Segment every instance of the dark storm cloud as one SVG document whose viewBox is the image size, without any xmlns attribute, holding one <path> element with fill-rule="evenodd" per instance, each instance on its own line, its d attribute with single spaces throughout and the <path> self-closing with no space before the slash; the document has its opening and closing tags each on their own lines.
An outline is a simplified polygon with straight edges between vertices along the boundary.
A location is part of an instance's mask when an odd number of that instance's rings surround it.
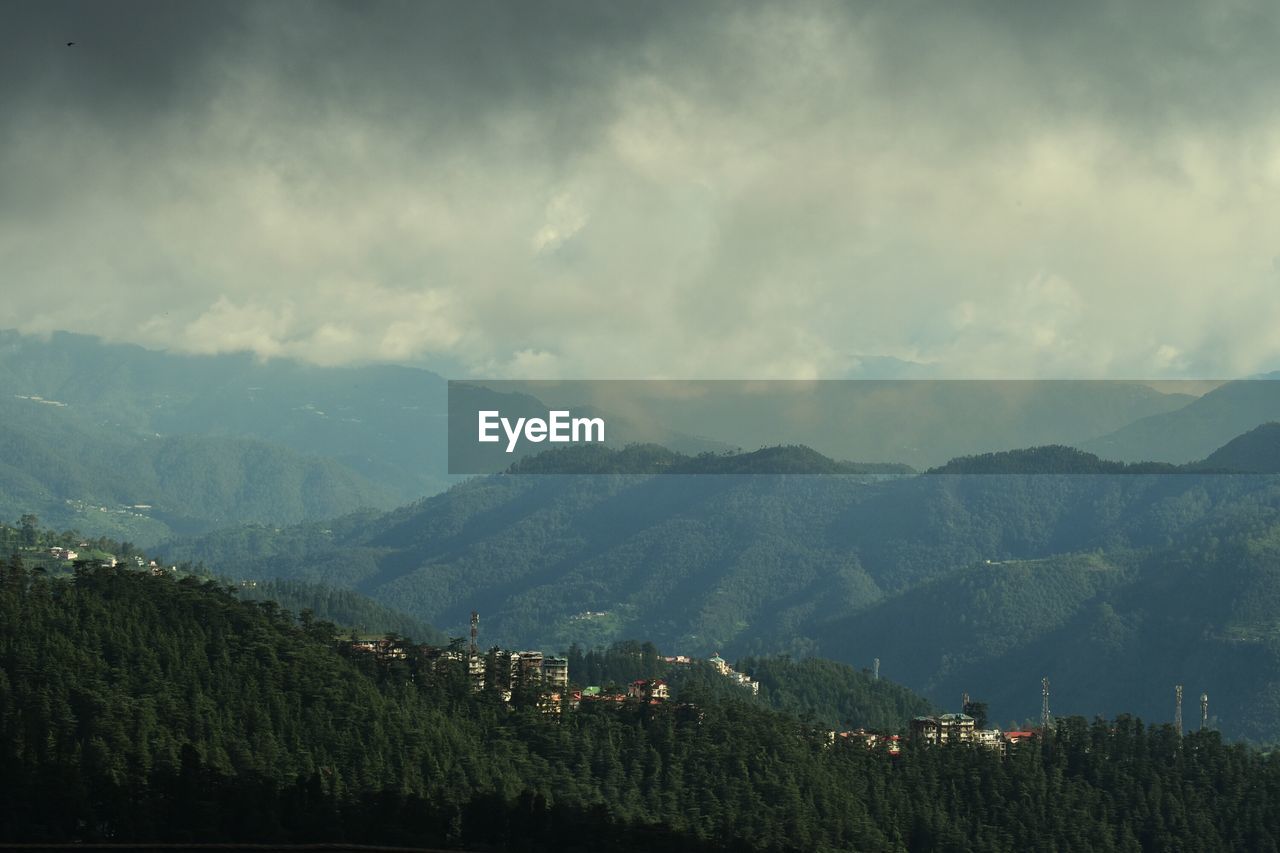
<svg viewBox="0 0 1280 853">
<path fill-rule="evenodd" d="M 974 124 L 1002 124 L 1027 104 L 1000 104 L 1001 83 L 1016 82 L 1040 100 L 1041 110 L 1098 111 L 1117 121 L 1251 119 L 1280 100 L 1276 87 L 1257 85 L 1277 74 L 1273 39 L 1280 7 L 1262 3 L 1025 3 L 801 3 L 797 4 L 532 2 L 526 3 L 327 2 L 301 3 L 58 2 L 7 4 L 0 36 L 0 88 L 10 121 L 20 121 L 23 111 L 78 111 L 108 122 L 203 108 L 229 76 L 251 69 L 290 97 L 281 106 L 286 115 L 334 104 L 381 119 L 432 117 L 447 125 L 490 110 L 549 109 L 590 127 L 610 110 L 609 84 L 619 76 L 664 72 L 699 95 L 732 103 L 771 58 L 736 48 L 727 36 L 737 25 L 766 27 L 780 18 L 813 19 L 836 32 L 865 33 L 867 40 L 847 45 L 852 53 L 874 52 L 871 68 L 886 95 L 928 102 L 944 110 L 948 100 L 972 108 L 991 98 Z M 813 109 L 853 107 L 839 86 L 811 93 Z M 1022 74 L 1018 81 L 1000 81 L 1001 67 L 1016 61 Z"/>
<path fill-rule="evenodd" d="M 57 113 L 70 110 L 109 125 L 202 110 L 230 77 L 246 72 L 258 74 L 284 96 L 279 107 L 286 118 L 338 104 L 356 113 L 393 122 L 432 117 L 446 126 L 490 110 L 554 108 L 566 116 L 589 120 L 604 106 L 598 94 L 615 76 L 644 68 L 646 42 L 657 33 L 683 31 L 692 51 L 706 35 L 706 18 L 728 7 L 711 3 L 691 14 L 682 4 L 341 2 L 219 3 L 144 2 L 64 2 L 18 3 L 7 6 L 0 38 L 0 98 L 17 108 L 6 112 L 11 121 L 22 121 L 24 111 Z"/>
<path fill-rule="evenodd" d="M 71 328 L 200 351 L 241 348 L 324 361 L 445 356 L 477 373 L 786 376 L 839 375 L 860 369 L 859 352 L 938 362 L 957 372 L 1090 375 L 1240 371 L 1278 357 L 1273 195 L 1280 185 L 1280 71 L 1274 58 L 1278 7 L 1262 3 L 390 3 L 26 3 L 0 11 L 0 258 L 9 298 L 0 302 L 0 327 Z"/>
<path fill-rule="evenodd" d="M 103 123 L 124 124 L 155 114 L 196 107 L 210 94 L 209 68 L 230 45 L 245 35 L 244 8 L 226 4 L 163 2 L 95 3 L 54 0 L 47 2 L 7 2 L 0 13 L 0 100 L 9 105 L 1 119 L 11 126 L 29 119 L 32 113 L 88 115 Z"/>
</svg>

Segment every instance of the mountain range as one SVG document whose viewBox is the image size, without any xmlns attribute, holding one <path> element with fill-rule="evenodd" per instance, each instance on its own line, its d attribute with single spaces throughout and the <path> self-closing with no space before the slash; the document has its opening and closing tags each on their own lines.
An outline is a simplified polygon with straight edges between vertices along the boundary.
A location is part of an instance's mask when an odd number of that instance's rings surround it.
<svg viewBox="0 0 1280 853">
<path fill-rule="evenodd" d="M 1172 683 L 1207 692 L 1224 732 L 1261 739 L 1280 737 L 1280 625 L 1274 617 L 1280 458 L 1280 383 L 1261 380 L 1224 383 L 1199 396 L 1156 390 L 1142 383 L 950 383 L 929 392 L 954 408 L 920 408 L 922 385 L 861 383 L 820 400 L 826 437 L 850 452 L 833 455 L 800 444 L 729 453 L 761 437 L 703 428 L 732 422 L 732 406 L 708 420 L 670 421 L 670 437 L 693 437 L 689 446 L 580 447 L 518 459 L 508 472 L 459 482 L 446 473 L 447 384 L 429 370 L 395 367 L 326 368 L 239 356 L 181 356 L 58 333 L 45 339 L 0 332 L 0 514 L 34 513 L 48 524 L 163 545 L 173 560 L 199 560 L 228 577 L 305 581 L 355 590 L 457 636 L 473 608 L 482 611 L 485 643 L 562 648 L 640 637 L 684 653 L 825 655 L 861 668 L 880 657 L 886 672 L 945 706 L 962 691 L 990 700 L 999 719 L 1035 717 L 1042 676 L 1054 683 L 1054 702 L 1065 711 L 1169 716 Z M 893 429 L 905 412 L 921 414 L 905 429 Z"/>
<path fill-rule="evenodd" d="M 1271 710 L 1280 699 L 1280 570 L 1270 556 L 1280 545 L 1280 478 L 1264 474 L 1199 473 L 1192 467 L 1157 473 L 1097 473 L 1098 459 L 1074 450 L 1079 471 L 882 476 L 831 473 L 670 475 L 632 472 L 640 449 L 611 453 L 622 473 L 535 475 L 515 472 L 476 479 L 401 509 L 279 530 L 252 526 L 172 544 L 170 553 L 253 576 L 302 578 L 353 588 L 460 636 L 471 608 L 482 611 L 486 643 L 551 648 L 644 636 L 667 648 L 701 654 L 816 653 L 862 667 L 879 657 L 893 677 L 943 705 L 965 692 L 989 699 L 1001 720 L 1036 716 L 1042 676 L 1055 681 L 1062 711 L 1090 714 L 1132 710 L 1158 718 L 1169 715 L 1173 683 L 1212 693 L 1225 730 L 1261 739 L 1279 734 Z M 1219 455 L 1263 470 L 1276 451 L 1280 428 L 1269 425 L 1225 447 Z M 599 448 L 570 448 L 586 456 L 602 472 Z M 817 455 L 797 448 L 790 454 L 813 463 Z"/>
<path fill-rule="evenodd" d="M 195 356 L 161 352 L 59 332 L 44 338 L 0 331 L 0 438 L 6 450 L 0 481 L 0 517 L 33 512 L 50 524 L 127 537 L 143 543 L 245 521 L 281 524 L 330 517 L 362 507 L 390 508 L 448 486 L 444 450 L 444 380 L 428 371 L 388 366 L 325 369 L 285 360 L 260 361 L 248 355 Z"/>
</svg>

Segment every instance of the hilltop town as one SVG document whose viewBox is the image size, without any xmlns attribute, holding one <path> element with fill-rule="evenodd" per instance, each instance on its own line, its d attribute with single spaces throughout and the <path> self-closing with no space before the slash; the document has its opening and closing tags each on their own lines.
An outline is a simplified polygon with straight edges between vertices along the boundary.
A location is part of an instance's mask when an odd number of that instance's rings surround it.
<svg viewBox="0 0 1280 853">
<path fill-rule="evenodd" d="M 489 692 L 506 705 L 532 705 L 548 716 L 575 711 L 585 705 L 602 707 L 667 706 L 691 709 L 692 705 L 675 701 L 672 679 L 695 669 L 716 675 L 729 687 L 741 689 L 743 697 L 759 697 L 761 682 L 736 669 L 718 653 L 705 659 L 683 654 L 658 656 L 664 672 L 617 682 L 587 683 L 571 669 L 569 658 L 539 650 L 481 649 L 479 642 L 479 613 L 472 613 L 470 642 L 458 640 L 446 645 L 415 643 L 398 635 L 341 638 L 353 654 L 369 656 L 381 666 L 405 665 L 410 679 L 429 672 L 434 678 L 463 676 L 474 692 Z M 926 746 L 968 744 L 998 751 L 1007 750 L 1039 735 L 1043 727 L 1025 727 L 1005 731 L 987 724 L 987 707 L 964 696 L 961 711 L 914 716 L 903 729 L 825 729 L 820 733 L 829 746 L 856 744 L 898 755 L 904 739 Z M 119 568 L 148 572 L 159 577 L 181 577 L 191 568 L 160 564 L 126 543 L 84 539 L 70 532 L 59 534 L 38 529 L 34 517 L 27 517 L 20 528 L 0 524 L 0 544 L 20 553 L 33 565 L 55 573 L 79 566 Z M 235 582 L 243 591 L 257 588 L 258 581 L 245 579 Z"/>
<path fill-rule="evenodd" d="M 470 646 L 457 641 L 448 646 L 417 645 L 400 638 L 350 639 L 350 649 L 385 664 L 413 662 L 437 676 L 464 674 L 474 692 L 490 691 L 507 704 L 534 704 L 543 714 L 556 715 L 578 710 L 585 704 L 663 706 L 674 698 L 669 679 L 661 677 L 636 678 L 624 684 L 582 685 L 575 682 L 568 658 L 533 650 L 516 651 L 494 647 L 482 652 L 478 644 L 479 613 L 472 613 Z M 823 733 L 827 746 L 858 745 L 899 756 L 904 738 L 923 746 L 970 745 L 1003 752 L 1040 735 L 1041 727 L 1006 731 L 986 725 L 987 707 L 964 696 L 964 711 L 915 716 L 904 731 L 879 731 L 861 727 L 849 730 L 829 729 Z M 759 696 L 760 682 L 735 669 L 718 653 L 705 660 L 686 655 L 670 655 L 659 658 L 673 673 L 701 666 L 753 697 Z M 694 708 L 688 703 L 678 703 L 682 709 Z"/>
</svg>

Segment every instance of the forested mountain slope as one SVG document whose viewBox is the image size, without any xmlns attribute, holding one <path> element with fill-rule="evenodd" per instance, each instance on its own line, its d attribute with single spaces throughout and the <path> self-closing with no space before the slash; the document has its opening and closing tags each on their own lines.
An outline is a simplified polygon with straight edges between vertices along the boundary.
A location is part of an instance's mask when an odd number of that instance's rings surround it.
<svg viewBox="0 0 1280 853">
<path fill-rule="evenodd" d="M 1212 682 L 1226 730 L 1261 738 L 1280 735 L 1267 712 L 1243 712 L 1269 694 L 1273 653 L 1264 642 L 1229 638 L 1259 626 L 1228 609 L 1204 610 L 1194 590 L 1238 566 L 1240 550 L 1212 550 L 1213 560 L 1191 557 L 1218 543 L 1268 536 L 1280 508 L 1280 481 L 1267 475 L 1168 474 L 936 474 L 888 479 L 853 475 L 503 475 L 479 479 L 397 511 L 284 530 L 243 528 L 172 546 L 173 555 L 238 566 L 245 574 L 313 579 L 354 588 L 459 635 L 472 608 L 482 611 L 486 639 L 511 645 L 593 645 L 628 636 L 648 636 L 668 648 L 694 653 L 814 653 L 866 667 L 877 656 L 905 683 L 947 703 L 962 690 L 1004 696 L 1018 717 L 1037 713 L 1042 661 L 1087 661 L 1094 688 L 1061 690 L 1063 708 L 1091 715 L 1133 708 L 1164 715 L 1172 679 Z M 984 604 L 963 604 L 965 587 L 993 579 L 998 589 Z M 1246 580 L 1267 587 L 1269 568 L 1260 562 Z M 1098 631 L 1108 638 L 1097 654 L 1080 649 Z M 1128 666 L 1141 660 L 1144 678 L 1136 681 Z M 1022 568 L 987 565 L 1041 559 Z M 1195 668 L 1178 669 L 1194 650 Z M 1161 565 L 1178 565 L 1178 575 L 1160 572 Z"/>
<path fill-rule="evenodd" d="M 161 352 L 123 344 L 107 344 L 88 336 L 58 333 L 42 338 L 0 330 L 0 399 L 25 402 L 27 409 L 60 409 L 96 440 L 112 435 L 215 436 L 254 439 L 300 455 L 330 459 L 385 488 L 398 503 L 436 492 L 447 485 L 445 454 L 445 380 L 430 371 L 395 366 L 319 367 L 284 359 L 260 360 L 248 354 L 200 356 Z M 265 477 L 259 488 L 271 487 Z"/>
<path fill-rule="evenodd" d="M 330 517 L 364 507 L 386 507 L 394 503 L 396 492 L 333 460 L 307 456 L 257 440 L 227 436 L 157 435 L 86 424 L 80 412 L 23 400 L 0 400 L 0 519 L 34 513 L 52 527 L 82 529 L 148 544 L 182 533 L 190 534 L 238 523 L 255 522 L 282 525 Z"/>
<path fill-rule="evenodd" d="M 1129 462 L 1150 461 L 1184 463 L 1202 459 L 1233 438 L 1264 424 L 1280 420 L 1280 374 L 1268 374 L 1259 378 L 1227 382 L 1180 408 L 1140 418 L 1105 435 L 1093 439 L 1076 442 L 1077 446 L 1106 458 Z"/>
<path fill-rule="evenodd" d="M 1280 838 L 1280 762 L 1243 747 L 1224 746 L 1214 732 L 1180 739 L 1168 727 L 1149 729 L 1130 717 L 1090 726 L 1080 719 L 1065 719 L 1043 740 L 1001 754 L 973 748 L 907 749 L 898 757 L 852 744 L 826 745 L 826 732 L 752 702 L 692 693 L 664 706 L 604 704 L 551 716 L 472 692 L 461 671 L 416 668 L 415 660 L 382 662 L 334 642 L 332 625 L 288 621 L 276 608 L 238 601 L 219 586 L 109 569 L 84 570 L 71 581 L 38 577 L 11 563 L 0 569 L 0 842 L 348 842 L 540 850 L 1113 850 L 1265 850 Z"/>
</svg>

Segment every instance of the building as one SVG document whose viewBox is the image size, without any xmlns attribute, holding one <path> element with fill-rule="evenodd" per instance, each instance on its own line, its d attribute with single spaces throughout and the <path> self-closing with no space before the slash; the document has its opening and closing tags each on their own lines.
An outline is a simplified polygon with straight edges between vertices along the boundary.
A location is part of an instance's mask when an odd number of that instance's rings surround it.
<svg viewBox="0 0 1280 853">
<path fill-rule="evenodd" d="M 1002 750 L 1004 747 L 1004 742 L 1003 733 L 998 729 L 986 729 L 975 731 L 974 736 L 975 743 L 981 746 L 994 750 Z"/>
<path fill-rule="evenodd" d="M 938 719 L 939 727 L 939 743 L 967 743 L 974 741 L 975 722 L 974 718 L 966 714 L 960 713 L 950 713 L 941 715 Z"/>
<path fill-rule="evenodd" d="M 975 741 L 975 723 L 974 718 L 966 714 L 949 713 L 938 716 L 924 716 L 916 717 L 911 720 L 909 731 L 912 740 L 931 745 L 953 743 L 971 743 Z"/>
<path fill-rule="evenodd" d="M 568 660 L 565 658 L 549 657 L 542 660 L 542 681 L 549 689 L 558 690 L 567 688 L 569 683 Z"/>
<path fill-rule="evenodd" d="M 582 689 L 580 697 L 581 701 L 588 702 L 624 702 L 627 698 L 627 694 L 612 692 L 604 692 L 600 686 L 596 685 L 592 685 Z"/>
<path fill-rule="evenodd" d="M 543 655 L 542 651 L 524 651 L 513 655 L 512 659 L 513 673 L 513 680 L 524 684 L 537 683 L 542 680 Z"/>
<path fill-rule="evenodd" d="M 729 672 L 730 677 L 740 686 L 751 690 L 754 696 L 759 694 L 759 683 L 743 673 L 731 670 Z"/>
<path fill-rule="evenodd" d="M 882 735 L 862 728 L 853 730 L 839 731 L 833 731 L 829 733 L 828 740 L 832 743 L 844 743 L 850 745 L 859 745 L 869 748 L 874 748 L 880 741 Z"/>
<path fill-rule="evenodd" d="M 557 715 L 563 713 L 564 698 L 564 694 L 558 691 L 549 691 L 540 695 L 537 700 L 537 708 L 542 714 Z"/>
<path fill-rule="evenodd" d="M 627 697 L 653 703 L 665 701 L 670 698 L 669 688 L 665 681 L 658 679 L 638 679 L 630 684 L 627 689 Z"/>
<path fill-rule="evenodd" d="M 940 724 L 938 718 L 931 716 L 916 716 L 909 723 L 909 734 L 912 741 L 935 746 L 940 741 Z"/>
<path fill-rule="evenodd" d="M 717 654 L 709 659 L 711 666 L 721 675 L 731 679 L 740 686 L 752 690 L 754 696 L 759 694 L 759 683 L 755 681 L 745 674 L 733 670 L 725 660 Z M 668 663 L 673 659 L 668 658 Z"/>
<path fill-rule="evenodd" d="M 486 658 L 480 654 L 468 653 L 468 675 L 472 682 L 473 689 L 478 692 L 483 690 L 486 683 Z"/>
</svg>

